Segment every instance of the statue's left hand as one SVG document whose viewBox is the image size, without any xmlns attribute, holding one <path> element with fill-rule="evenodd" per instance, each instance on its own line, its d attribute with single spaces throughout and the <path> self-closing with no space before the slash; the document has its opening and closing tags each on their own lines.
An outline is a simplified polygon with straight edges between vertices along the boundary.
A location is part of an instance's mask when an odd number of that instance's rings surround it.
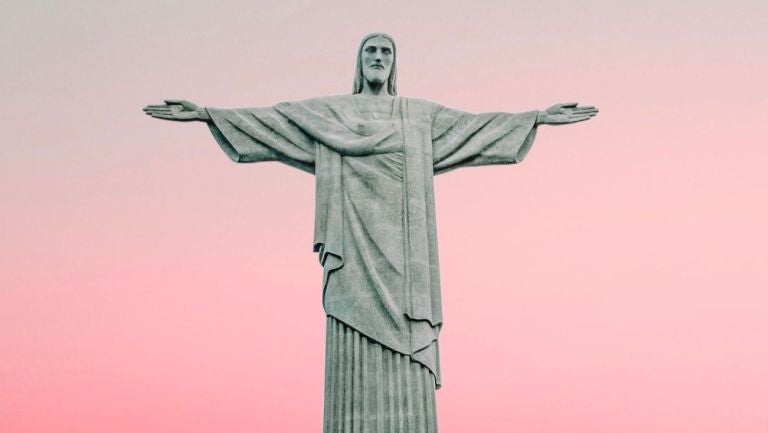
<svg viewBox="0 0 768 433">
<path fill-rule="evenodd" d="M 195 104 L 189 101 L 183 100 L 165 100 L 165 105 L 148 105 L 143 110 L 146 114 L 156 118 L 168 120 L 182 121 L 207 120 L 208 117 L 206 112 Z"/>
<path fill-rule="evenodd" d="M 558 125 L 569 124 L 588 120 L 597 115 L 599 111 L 595 106 L 578 106 L 578 103 L 574 102 L 568 103 L 555 104 L 544 111 L 540 111 L 536 124 Z"/>
</svg>

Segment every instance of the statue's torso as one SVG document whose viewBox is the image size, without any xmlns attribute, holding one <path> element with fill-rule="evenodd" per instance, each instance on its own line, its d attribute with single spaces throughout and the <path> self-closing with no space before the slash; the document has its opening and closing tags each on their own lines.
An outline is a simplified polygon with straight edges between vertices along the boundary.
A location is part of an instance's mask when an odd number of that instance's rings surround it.
<svg viewBox="0 0 768 433">
<path fill-rule="evenodd" d="M 379 335 L 379 339 L 394 343 L 402 339 L 407 323 L 403 309 L 405 292 L 405 255 L 404 187 L 403 144 L 402 139 L 389 148 L 388 152 L 362 156 L 345 156 L 341 158 L 344 256 L 344 266 L 334 272 L 328 279 L 325 306 L 328 311 L 336 312 L 342 309 L 353 309 L 358 312 L 366 312 L 367 325 L 381 333 L 388 333 L 386 337 Z M 351 96 L 355 120 L 374 126 L 392 123 L 394 98 L 361 96 Z"/>
</svg>

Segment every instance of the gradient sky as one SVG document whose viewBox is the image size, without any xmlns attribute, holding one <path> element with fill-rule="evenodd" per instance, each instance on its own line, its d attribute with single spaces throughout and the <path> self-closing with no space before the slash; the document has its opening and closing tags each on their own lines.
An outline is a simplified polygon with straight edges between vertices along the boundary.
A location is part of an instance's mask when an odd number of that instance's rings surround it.
<svg viewBox="0 0 768 433">
<path fill-rule="evenodd" d="M 468 111 L 525 111 L 569 101 L 598 105 L 602 113 L 594 120 L 569 127 L 542 127 L 532 150 L 522 165 L 463 169 L 436 179 L 445 323 L 441 341 L 444 386 L 437 394 L 441 433 L 765 433 L 768 429 L 768 90 L 768 5 L 759 1 L 641 2 L 591 1 L 482 2 L 454 1 L 108 2 L 10 1 L 0 17 L 0 110 L 3 129 L 0 168 L 0 433 L 321 432 L 324 318 L 320 302 L 320 269 L 311 250 L 314 178 L 278 163 L 236 165 L 225 158 L 203 124 L 162 122 L 142 115 L 142 106 L 178 97 L 217 107 L 257 106 L 351 91 L 356 47 L 364 34 L 383 30 L 398 40 L 399 94 L 427 99 Z"/>
</svg>

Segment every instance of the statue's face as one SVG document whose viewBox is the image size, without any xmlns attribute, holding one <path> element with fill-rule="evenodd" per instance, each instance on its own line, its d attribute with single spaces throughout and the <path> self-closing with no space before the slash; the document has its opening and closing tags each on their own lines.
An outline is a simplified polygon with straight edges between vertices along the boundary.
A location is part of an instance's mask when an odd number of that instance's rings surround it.
<svg viewBox="0 0 768 433">
<path fill-rule="evenodd" d="M 386 83 L 389 77 L 394 59 L 394 50 L 390 41 L 384 37 L 378 36 L 367 40 L 363 47 L 361 57 L 363 76 L 369 82 L 380 84 Z"/>
</svg>

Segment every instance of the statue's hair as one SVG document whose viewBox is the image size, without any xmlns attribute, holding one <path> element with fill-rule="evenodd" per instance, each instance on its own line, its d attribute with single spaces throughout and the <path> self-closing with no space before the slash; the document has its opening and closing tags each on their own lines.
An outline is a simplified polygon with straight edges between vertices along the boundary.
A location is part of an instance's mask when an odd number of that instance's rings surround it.
<svg viewBox="0 0 768 433">
<path fill-rule="evenodd" d="M 365 36 L 360 44 L 357 55 L 356 68 L 353 90 L 353 94 L 360 94 L 363 90 L 364 84 L 364 80 L 362 64 L 362 53 L 365 43 L 369 40 L 376 37 L 382 37 L 388 40 L 392 44 L 393 52 L 393 60 L 389 76 L 387 82 L 387 93 L 393 96 L 397 94 L 396 83 L 397 76 L 396 61 L 396 47 L 394 39 L 386 33 L 372 33 Z"/>
</svg>

